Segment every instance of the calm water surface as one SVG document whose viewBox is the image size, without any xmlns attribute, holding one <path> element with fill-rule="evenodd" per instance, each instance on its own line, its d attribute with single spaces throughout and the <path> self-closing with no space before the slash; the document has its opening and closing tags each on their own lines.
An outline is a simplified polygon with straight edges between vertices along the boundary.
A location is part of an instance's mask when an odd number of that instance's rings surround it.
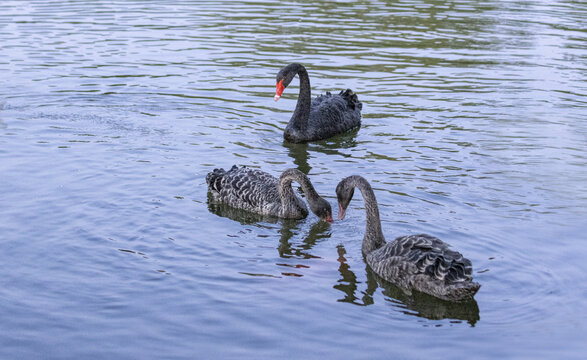
<svg viewBox="0 0 587 360">
<path fill-rule="evenodd" d="M 0 189 L 0 357 L 8 359 L 59 358 L 383 358 L 468 357 L 483 358 L 582 358 L 587 350 L 586 301 L 587 165 L 587 5 L 576 1 L 297 1 L 3 1 L 0 5 Z M 483 285 L 474 302 L 455 305 L 417 294 L 409 295 L 381 281 L 365 267 L 360 250 L 365 218 L 361 196 L 352 201 L 346 220 L 326 226 L 313 215 L 302 221 L 270 220 L 208 203 L 204 176 L 215 167 L 229 167 L 237 163 L 276 174 L 293 166 L 309 174 L 317 189 L 335 206 L 334 186 L 345 176 L 359 173 L 374 185 L 388 241 L 402 234 L 429 233 L 447 241 L 473 261 L 476 280 Z M 293 60 L 307 65 L 314 93 L 353 88 L 364 104 L 361 130 L 309 145 L 284 145 L 281 135 L 297 100 L 297 79 L 277 104 L 273 100 L 277 70 Z"/>
</svg>

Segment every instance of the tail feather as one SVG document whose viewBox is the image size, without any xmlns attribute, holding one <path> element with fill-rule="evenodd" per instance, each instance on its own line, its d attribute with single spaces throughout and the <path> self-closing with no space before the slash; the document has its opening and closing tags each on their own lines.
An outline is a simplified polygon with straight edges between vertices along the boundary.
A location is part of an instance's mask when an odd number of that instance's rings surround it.
<svg viewBox="0 0 587 360">
<path fill-rule="evenodd" d="M 465 282 L 464 283 L 451 285 L 448 290 L 446 296 L 447 300 L 463 301 L 468 300 L 473 298 L 476 293 L 477 293 L 481 286 L 478 282 Z"/>
<path fill-rule="evenodd" d="M 233 165 L 230 170 L 226 171 L 222 168 L 216 168 L 211 172 L 207 174 L 206 178 L 206 182 L 208 185 L 209 190 L 215 191 L 219 193 L 223 187 L 223 180 L 225 176 L 229 173 L 233 171 L 237 171 L 239 169 L 237 165 Z M 238 181 L 238 177 L 233 180 Z"/>
<path fill-rule="evenodd" d="M 208 185 L 209 189 L 218 192 L 220 192 L 222 188 L 222 178 L 226 173 L 226 172 L 223 168 L 217 169 L 219 168 L 215 169 L 211 172 L 207 174 L 206 178 L 206 182 Z"/>
<path fill-rule="evenodd" d="M 360 111 L 362 108 L 362 104 L 358 99 L 357 95 L 350 89 L 346 89 L 348 90 L 340 91 L 339 95 L 343 97 L 347 102 L 350 108 L 354 109 L 358 107 Z"/>
</svg>

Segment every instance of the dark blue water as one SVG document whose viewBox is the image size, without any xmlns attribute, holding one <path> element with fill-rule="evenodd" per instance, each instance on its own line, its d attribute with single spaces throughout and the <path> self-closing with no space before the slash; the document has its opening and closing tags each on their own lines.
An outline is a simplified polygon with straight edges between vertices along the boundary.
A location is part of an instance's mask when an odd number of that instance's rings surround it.
<svg viewBox="0 0 587 360">
<path fill-rule="evenodd" d="M 579 2 L 454 1 L 350 2 L 190 1 L 38 1 L 5 1 L 0 4 L 0 316 L 0 357 L 8 359 L 65 358 L 416 358 L 435 357 L 514 358 L 582 358 L 587 350 L 586 325 L 587 142 L 587 6 Z M 473 303 L 455 305 L 419 294 L 409 295 L 381 281 L 365 266 L 361 252 L 365 216 L 361 196 L 355 196 L 344 220 L 327 226 L 312 215 L 301 221 L 268 220 L 207 203 L 205 175 L 214 168 L 245 165 L 275 174 L 293 166 L 307 172 L 317 188 L 336 208 L 335 186 L 345 175 L 360 174 L 374 186 L 387 240 L 403 234 L 428 233 L 443 239 L 473 261 L 475 279 L 483 285 Z M 297 79 L 277 104 L 273 100 L 277 70 L 293 60 L 307 65 L 314 93 L 352 88 L 363 103 L 363 125 L 359 131 L 308 145 L 285 145 L 281 136 L 297 100 Z"/>
</svg>

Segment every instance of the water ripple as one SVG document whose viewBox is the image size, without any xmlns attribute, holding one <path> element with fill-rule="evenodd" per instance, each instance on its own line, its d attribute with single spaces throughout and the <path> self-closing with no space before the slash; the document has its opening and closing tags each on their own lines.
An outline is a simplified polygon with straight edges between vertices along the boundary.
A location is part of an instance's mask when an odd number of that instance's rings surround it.
<svg viewBox="0 0 587 360">
<path fill-rule="evenodd" d="M 0 205 L 0 261 L 9 270 L 1 283 L 0 303 L 10 317 L 0 317 L 5 336 L 0 342 L 0 353 L 12 358 L 33 358 L 50 353 L 57 357 L 119 357 L 123 348 L 127 357 L 209 355 L 236 358 L 251 353 L 272 359 L 294 351 L 302 358 L 343 350 L 350 358 L 393 353 L 402 357 L 427 357 L 449 350 L 454 356 L 521 357 L 578 357 L 585 352 L 577 315 L 585 306 L 585 288 L 576 282 L 583 274 L 587 170 L 585 153 L 586 59 L 585 7 L 576 2 L 468 1 L 278 1 L 67 1 L 3 1 L 0 6 L 0 185 L 3 190 Z M 360 248 L 364 227 L 364 210 L 359 194 L 353 201 L 346 220 L 325 228 L 312 216 L 297 222 L 277 221 L 207 204 L 205 176 L 213 168 L 244 164 L 275 174 L 293 166 L 310 175 L 317 189 L 336 208 L 334 188 L 342 177 L 361 173 L 374 186 L 387 239 L 404 234 L 429 233 L 447 241 L 473 261 L 476 279 L 483 285 L 474 303 L 460 307 L 408 295 L 376 279 L 365 266 Z M 297 79 L 277 104 L 273 100 L 276 73 L 284 64 L 299 61 L 309 69 L 313 94 L 352 88 L 363 103 L 363 125 L 359 130 L 312 144 L 284 144 L 282 134 L 297 101 Z"/>
</svg>

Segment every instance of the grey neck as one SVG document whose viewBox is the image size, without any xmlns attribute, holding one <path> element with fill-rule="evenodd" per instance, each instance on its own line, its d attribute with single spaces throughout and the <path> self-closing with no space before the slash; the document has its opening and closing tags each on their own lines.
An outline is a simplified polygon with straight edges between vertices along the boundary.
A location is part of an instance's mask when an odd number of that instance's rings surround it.
<svg viewBox="0 0 587 360">
<path fill-rule="evenodd" d="M 308 177 L 300 171 L 296 169 L 286 169 L 282 174 L 279 179 L 279 191 L 281 198 L 282 204 L 286 204 L 294 201 L 295 195 L 291 186 L 292 181 L 298 182 L 301 186 L 306 198 L 310 204 L 314 204 L 320 197 L 314 188 L 310 181 Z"/>
<path fill-rule="evenodd" d="M 365 255 L 385 245 L 386 242 L 382 231 L 378 206 L 375 195 L 369 183 L 363 178 L 359 176 L 352 176 L 351 178 L 352 184 L 360 190 L 364 200 L 366 211 L 366 230 L 362 246 L 362 253 Z"/>
</svg>

